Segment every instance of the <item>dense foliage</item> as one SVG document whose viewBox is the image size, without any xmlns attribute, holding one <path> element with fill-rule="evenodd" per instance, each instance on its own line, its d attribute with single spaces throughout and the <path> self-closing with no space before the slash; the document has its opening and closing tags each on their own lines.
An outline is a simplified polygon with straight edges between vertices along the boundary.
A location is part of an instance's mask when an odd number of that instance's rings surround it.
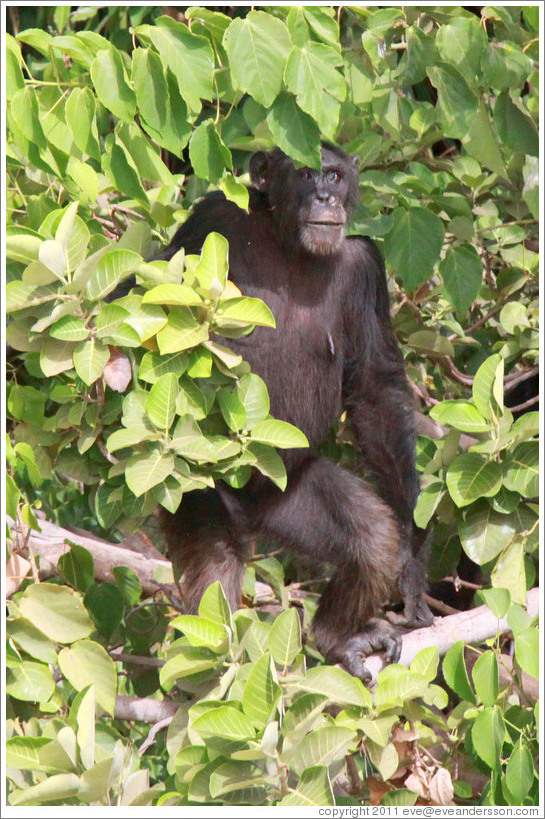
<svg viewBox="0 0 545 819">
<path fill-rule="evenodd" d="M 428 415 L 417 447 L 422 490 L 415 515 L 418 525 L 434 527 L 430 580 L 455 579 L 461 557 L 484 601 L 513 632 L 512 684 L 499 683 L 503 641 L 480 648 L 469 679 L 461 642 L 447 653 L 438 684 L 438 651 L 426 648 L 408 669 L 397 664 L 383 670 L 373 695 L 340 668 L 323 667 L 311 639 L 302 647 L 299 616 L 289 602 L 282 565 L 272 556 L 253 561 L 247 571 L 243 592 L 255 601 L 255 574 L 270 584 L 285 610 L 278 616 L 251 607 L 231 614 L 218 584 L 209 588 L 198 617 L 178 614 L 164 599 L 143 594 L 138 576 L 120 565 L 109 580 L 96 579 L 92 554 L 69 543 L 54 579 L 39 583 L 31 554 L 26 578 L 14 556 L 28 553 L 24 538 L 11 541 L 13 591 L 8 616 L 9 772 L 12 804 L 281 804 L 286 805 L 381 804 L 537 804 L 536 713 L 521 685 L 521 669 L 537 677 L 537 628 L 524 609 L 527 590 L 536 584 L 538 464 L 537 363 L 538 6 L 484 6 L 477 15 L 460 7 L 240 7 L 230 16 L 210 8 L 191 8 L 176 19 L 146 7 L 20 9 L 6 38 L 8 343 L 19 353 L 8 360 L 8 516 L 37 530 L 39 508 L 52 520 L 116 539 L 150 515 L 157 503 L 174 511 L 185 493 L 221 480 L 242 487 L 255 467 L 283 488 L 287 477 L 276 448 L 306 445 L 302 432 L 270 416 L 266 386 L 214 334 L 233 338 L 275 321 L 266 305 L 241 293 L 228 279 L 228 248 L 222 236 L 210 234 L 200 257 L 177 254 L 170 262 L 145 260 L 172 236 L 195 199 L 214 186 L 245 208 L 248 158 L 253 150 L 277 145 L 300 163 L 318 166 L 320 138 L 329 138 L 360 158 L 362 204 L 351 230 L 375 237 L 389 269 L 394 322 L 415 392 Z M 181 702 L 166 734 L 158 732 L 137 752 L 149 730 L 145 719 L 113 718 L 120 695 Z M 346 462 L 352 458 L 350 434 L 341 420 L 327 452 Z M 142 287 L 109 305 L 102 299 L 132 272 Z M 305 596 L 303 629 L 308 627 L 316 597 Z"/>
</svg>

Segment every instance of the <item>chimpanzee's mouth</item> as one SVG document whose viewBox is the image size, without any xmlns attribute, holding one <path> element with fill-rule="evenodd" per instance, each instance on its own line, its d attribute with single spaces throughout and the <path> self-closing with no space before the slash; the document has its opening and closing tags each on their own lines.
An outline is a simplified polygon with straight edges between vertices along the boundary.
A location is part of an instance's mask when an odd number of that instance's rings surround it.
<svg viewBox="0 0 545 819">
<path fill-rule="evenodd" d="M 310 226 L 327 227 L 344 227 L 346 222 L 332 221 L 324 220 L 322 221 L 312 220 L 314 221 L 307 221 L 306 224 Z"/>
</svg>

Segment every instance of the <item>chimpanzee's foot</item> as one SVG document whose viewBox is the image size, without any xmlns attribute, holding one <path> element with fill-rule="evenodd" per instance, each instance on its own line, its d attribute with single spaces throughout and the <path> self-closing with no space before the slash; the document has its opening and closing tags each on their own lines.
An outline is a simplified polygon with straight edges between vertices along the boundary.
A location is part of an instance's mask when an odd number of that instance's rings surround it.
<svg viewBox="0 0 545 819">
<path fill-rule="evenodd" d="M 422 594 L 418 594 L 408 596 L 404 598 L 404 615 L 409 625 L 415 627 L 426 627 L 431 625 L 434 621 L 434 617 L 428 605 L 424 599 Z"/>
<path fill-rule="evenodd" d="M 384 661 L 385 665 L 396 662 L 400 657 L 402 641 L 401 637 L 390 624 L 382 620 L 378 620 L 369 624 L 359 633 L 349 638 L 338 646 L 339 660 L 350 674 L 359 678 L 365 683 L 370 682 L 372 674 L 366 669 L 364 663 L 365 657 L 379 651 L 384 651 Z"/>
</svg>

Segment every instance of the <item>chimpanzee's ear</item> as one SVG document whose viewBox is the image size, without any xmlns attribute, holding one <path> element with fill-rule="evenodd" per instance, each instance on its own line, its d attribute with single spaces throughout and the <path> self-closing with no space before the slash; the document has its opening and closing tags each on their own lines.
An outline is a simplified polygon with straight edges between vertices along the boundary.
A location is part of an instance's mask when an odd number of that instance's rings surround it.
<svg viewBox="0 0 545 819">
<path fill-rule="evenodd" d="M 268 153 L 264 151 L 258 151 L 250 157 L 249 169 L 252 185 L 259 190 L 264 191 L 269 187 L 269 170 L 270 158 Z"/>
<path fill-rule="evenodd" d="M 358 155 L 351 155 L 350 158 L 354 167 L 355 167 L 357 171 L 359 168 L 360 159 Z"/>
</svg>

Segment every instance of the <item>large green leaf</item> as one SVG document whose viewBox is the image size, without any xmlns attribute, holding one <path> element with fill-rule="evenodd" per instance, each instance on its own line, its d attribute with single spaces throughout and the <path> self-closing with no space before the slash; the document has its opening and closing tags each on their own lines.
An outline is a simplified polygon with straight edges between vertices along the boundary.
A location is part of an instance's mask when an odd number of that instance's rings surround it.
<svg viewBox="0 0 545 819">
<path fill-rule="evenodd" d="M 537 441 L 525 441 L 516 447 L 506 462 L 503 482 L 507 489 L 517 492 L 524 496 L 531 497 L 537 497 L 539 493 L 539 445 Z"/>
<path fill-rule="evenodd" d="M 90 635 L 94 629 L 94 625 L 77 594 L 66 586 L 60 586 L 49 583 L 32 584 L 26 589 L 19 602 L 19 606 L 22 616 L 33 623 L 48 637 L 55 642 L 70 643 Z"/>
<path fill-rule="evenodd" d="M 336 804 L 334 798 L 327 766 L 323 765 L 315 765 L 307 768 L 303 771 L 297 785 L 296 789 L 283 798 L 279 805 L 284 806 L 314 807 L 332 805 Z"/>
<path fill-rule="evenodd" d="M 255 425 L 251 432 L 252 440 L 271 445 L 280 448 L 295 448 L 308 446 L 308 441 L 305 435 L 294 426 L 288 423 L 274 419 L 267 419 Z"/>
<path fill-rule="evenodd" d="M 498 354 L 494 354 L 486 359 L 476 372 L 472 389 L 472 394 L 473 400 L 477 408 L 485 418 L 491 418 L 498 413 L 498 410 L 503 410 L 503 391 L 504 359 Z"/>
<path fill-rule="evenodd" d="M 267 121 L 275 143 L 278 147 L 294 159 L 310 167 L 320 168 L 321 163 L 320 140 L 320 132 L 318 126 L 312 117 L 300 109 L 293 95 L 286 93 L 281 93 L 275 100 L 271 107 L 267 116 Z"/>
<path fill-rule="evenodd" d="M 502 478 L 502 471 L 500 466 L 496 461 L 491 461 L 477 453 L 463 453 L 455 458 L 450 465 L 447 473 L 446 480 L 450 495 L 458 507 L 466 506 L 481 497 L 489 497 L 495 495 L 501 486 Z"/>
<path fill-rule="evenodd" d="M 394 224 L 392 229 L 385 237 L 385 250 L 387 265 L 395 269 L 400 275 L 406 288 L 411 291 L 427 279 L 438 261 L 444 238 L 444 228 L 441 219 L 429 210 L 413 207 L 406 210 L 402 208 L 397 208 L 394 215 Z"/>
<path fill-rule="evenodd" d="M 472 687 L 471 688 L 464 657 L 464 641 L 457 641 L 447 652 L 443 660 L 442 667 L 443 674 L 446 682 L 461 699 L 472 703 L 476 702 Z"/>
<path fill-rule="evenodd" d="M 174 373 L 169 373 L 160 377 L 155 383 L 151 389 L 146 402 L 146 413 L 152 422 L 161 429 L 169 429 L 174 419 L 178 392 L 178 379 Z"/>
<path fill-rule="evenodd" d="M 297 772 L 301 772 L 306 768 L 317 765 L 329 766 L 333 763 L 343 760 L 349 744 L 355 740 L 357 735 L 354 729 L 342 726 L 329 725 L 320 728 L 307 735 L 298 746 L 290 762 L 290 767 Z"/>
<path fill-rule="evenodd" d="M 79 692 L 90 685 L 94 685 L 97 703 L 113 717 L 117 682 L 117 677 L 114 663 L 104 648 L 98 643 L 88 639 L 84 639 L 77 642 L 69 648 L 64 648 L 59 654 L 59 665 L 63 674 Z"/>
<path fill-rule="evenodd" d="M 515 522 L 512 516 L 498 513 L 484 500 L 475 504 L 458 523 L 460 537 L 464 550 L 471 560 L 480 566 L 495 558 L 511 541 L 516 531 Z"/>
<path fill-rule="evenodd" d="M 481 702 L 486 706 L 492 706 L 496 701 L 499 691 L 499 673 L 496 655 L 493 650 L 487 650 L 482 653 L 475 663 L 472 670 L 472 678 L 476 693 Z"/>
<path fill-rule="evenodd" d="M 438 422 L 466 432 L 488 432 L 490 428 L 489 424 L 473 404 L 467 401 L 461 400 L 449 400 L 447 399 L 434 406 L 430 411 L 430 416 Z"/>
<path fill-rule="evenodd" d="M 225 33 L 223 43 L 229 57 L 231 72 L 235 84 L 239 89 L 248 93 L 258 102 L 267 108 L 271 105 L 281 89 L 284 67 L 291 48 L 291 42 L 286 26 L 282 21 L 263 11 L 252 10 L 243 18 L 234 19 Z"/>
<path fill-rule="evenodd" d="M 104 368 L 110 357 L 110 353 L 109 348 L 93 337 L 86 341 L 78 343 L 74 350 L 73 354 L 74 366 L 78 375 L 86 384 L 91 385 L 102 375 Z"/>
<path fill-rule="evenodd" d="M 196 346 L 203 341 L 208 339 L 209 332 L 207 324 L 200 324 L 187 306 L 172 310 L 169 314 L 167 324 L 157 332 L 157 344 L 162 355 L 178 352 Z"/>
<path fill-rule="evenodd" d="M 133 91 L 129 85 L 121 54 L 115 47 L 111 46 L 98 51 L 90 69 L 91 76 L 98 98 L 102 104 L 116 116 L 125 121 L 132 122 L 136 111 L 136 99 Z"/>
<path fill-rule="evenodd" d="M 500 710 L 497 706 L 485 708 L 480 712 L 471 729 L 471 739 L 476 752 L 481 759 L 493 770 L 499 770 L 501 765 L 501 752 L 506 733 L 505 724 Z"/>
<path fill-rule="evenodd" d="M 274 622 L 271 628 L 269 635 L 268 645 L 273 658 L 277 664 L 285 667 L 291 664 L 296 656 L 301 650 L 302 645 L 301 640 L 301 629 L 299 617 L 296 609 L 290 608 L 281 613 Z"/>
<path fill-rule="evenodd" d="M 455 308 L 460 314 L 465 315 L 473 302 L 476 298 L 481 287 L 483 274 L 482 263 L 475 249 L 467 245 L 457 245 L 448 249 L 446 255 L 439 265 L 439 272 L 443 279 L 445 289 Z"/>
<path fill-rule="evenodd" d="M 281 689 L 276 680 L 276 676 L 269 652 L 266 652 L 253 666 L 246 681 L 242 696 L 242 704 L 244 712 L 250 719 L 258 730 L 262 730 L 270 719 L 274 708 L 281 695 Z"/>
<path fill-rule="evenodd" d="M 285 68 L 285 81 L 289 89 L 296 97 L 298 105 L 317 122 L 323 132 L 332 137 L 338 124 L 340 106 L 346 96 L 346 83 L 343 76 L 336 68 L 342 61 L 337 50 L 327 45 L 309 41 L 302 47 L 296 47 L 292 49 Z"/>
<path fill-rule="evenodd" d="M 536 773 L 532 753 L 527 745 L 521 739 L 516 744 L 508 760 L 505 775 L 505 780 L 510 793 L 512 794 L 517 804 L 524 804 L 524 800 L 533 784 Z"/>
<path fill-rule="evenodd" d="M 298 687 L 310 692 L 324 695 L 336 703 L 340 703 L 368 708 L 372 707 L 371 695 L 360 680 L 354 677 L 344 670 L 333 666 L 319 666 L 309 670 L 304 678 L 298 682 Z"/>
<path fill-rule="evenodd" d="M 26 660 L 7 669 L 6 693 L 15 699 L 33 702 L 47 701 L 55 691 L 55 683 L 51 671 L 46 664 Z"/>
<path fill-rule="evenodd" d="M 428 67 L 427 73 L 431 83 L 438 91 L 441 122 L 445 135 L 454 138 L 461 138 L 465 137 L 477 112 L 478 102 L 477 98 L 470 88 L 461 73 L 451 64 L 438 62 L 436 65 Z"/>
<path fill-rule="evenodd" d="M 129 460 L 125 472 L 125 477 L 128 487 L 137 498 L 153 487 L 165 480 L 174 468 L 174 457 L 170 454 L 165 454 L 158 448 L 142 454 L 135 454 Z"/>
<path fill-rule="evenodd" d="M 161 16 L 156 19 L 154 26 L 146 26 L 141 28 L 151 39 L 163 62 L 172 72 L 176 78 L 179 91 L 192 112 L 196 114 L 201 110 L 201 99 L 212 99 L 214 92 L 214 56 L 211 45 L 207 38 L 191 33 L 186 25 L 180 23 L 167 16 Z"/>
</svg>

